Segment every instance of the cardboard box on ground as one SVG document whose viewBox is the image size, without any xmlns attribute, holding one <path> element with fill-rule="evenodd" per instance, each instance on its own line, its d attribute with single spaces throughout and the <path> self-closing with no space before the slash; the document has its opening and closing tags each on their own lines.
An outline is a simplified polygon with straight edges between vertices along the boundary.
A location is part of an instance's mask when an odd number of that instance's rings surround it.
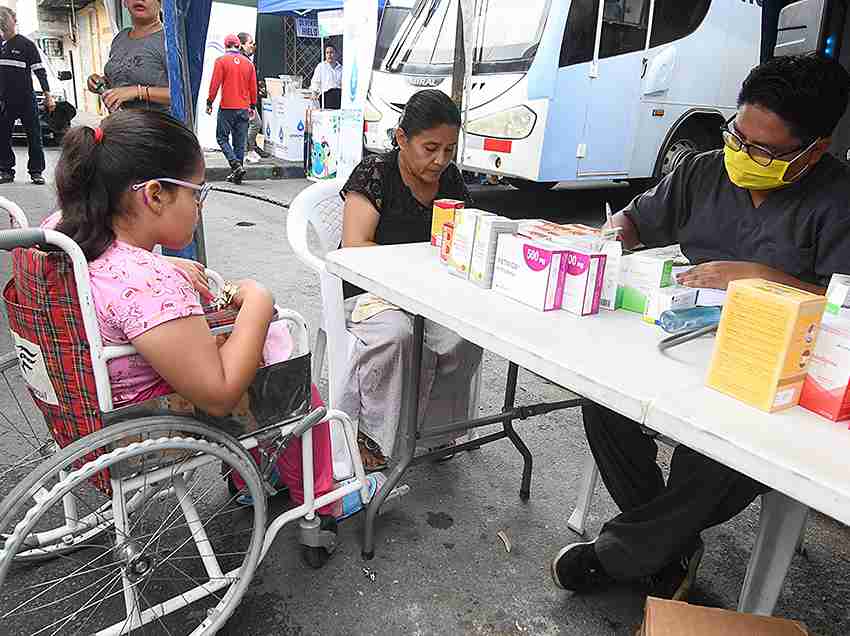
<svg viewBox="0 0 850 636">
<path fill-rule="evenodd" d="M 648 597 L 646 604 L 643 624 L 638 632 L 638 636 L 805 636 L 810 633 L 802 623 L 785 619 L 737 612 L 716 608 L 703 607 L 680 602 Z"/>
</svg>

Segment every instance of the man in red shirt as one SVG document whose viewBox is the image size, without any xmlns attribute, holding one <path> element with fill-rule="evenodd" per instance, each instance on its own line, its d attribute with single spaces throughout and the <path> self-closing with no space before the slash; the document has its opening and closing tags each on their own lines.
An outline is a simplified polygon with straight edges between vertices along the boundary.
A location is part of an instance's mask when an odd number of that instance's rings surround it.
<svg viewBox="0 0 850 636">
<path fill-rule="evenodd" d="M 217 120 L 217 140 L 233 171 L 226 179 L 240 185 L 245 173 L 243 166 L 249 123 L 254 116 L 257 102 L 257 85 L 255 68 L 249 59 L 242 54 L 240 41 L 237 35 L 227 35 L 224 41 L 226 54 L 216 60 L 207 102 L 207 114 L 212 114 L 213 103 L 221 87 L 221 97 Z"/>
</svg>

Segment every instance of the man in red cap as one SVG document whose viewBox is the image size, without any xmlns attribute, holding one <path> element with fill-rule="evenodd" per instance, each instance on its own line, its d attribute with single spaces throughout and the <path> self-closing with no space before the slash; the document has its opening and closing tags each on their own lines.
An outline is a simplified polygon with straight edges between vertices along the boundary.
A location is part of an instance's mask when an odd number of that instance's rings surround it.
<svg viewBox="0 0 850 636">
<path fill-rule="evenodd" d="M 237 185 L 241 183 L 245 173 L 243 166 L 249 122 L 255 115 L 257 100 L 257 85 L 255 68 L 249 59 L 242 54 L 240 40 L 236 34 L 225 36 L 224 42 L 226 54 L 216 60 L 207 102 L 207 114 L 212 114 L 213 104 L 221 87 L 221 97 L 217 120 L 217 140 L 233 171 L 226 179 Z"/>
</svg>

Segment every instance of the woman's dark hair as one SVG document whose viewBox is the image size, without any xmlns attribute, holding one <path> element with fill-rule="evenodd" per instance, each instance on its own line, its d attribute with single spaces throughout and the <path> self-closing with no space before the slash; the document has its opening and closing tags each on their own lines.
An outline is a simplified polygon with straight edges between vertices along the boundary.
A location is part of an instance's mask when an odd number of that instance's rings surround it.
<svg viewBox="0 0 850 636">
<path fill-rule="evenodd" d="M 55 173 L 59 204 L 62 211 L 61 220 L 56 229 L 70 237 L 79 245 L 89 261 L 98 258 L 114 240 L 113 217 L 122 213 L 123 199 L 132 185 L 156 178 L 169 177 L 184 180 L 192 176 L 203 162 L 203 155 L 196 136 L 178 120 L 162 112 L 141 110 L 124 110 L 107 117 L 101 122 L 102 137 L 98 143 L 96 136 L 101 134 L 91 127 L 76 127 L 66 134 L 61 155 Z M 163 182 L 163 188 L 177 187 Z"/>
<path fill-rule="evenodd" d="M 850 76 L 839 63 L 814 55 L 777 57 L 763 63 L 752 70 L 744 81 L 738 99 L 738 107 L 744 104 L 757 105 L 770 111 L 782 119 L 796 138 L 805 143 L 821 138 L 829 137 L 847 108 L 850 88 Z"/>
<path fill-rule="evenodd" d="M 461 127 L 461 116 L 457 105 L 444 92 L 434 89 L 427 89 L 415 93 L 408 101 L 405 108 L 398 126 L 405 134 L 409 140 L 422 132 L 443 125 Z"/>
</svg>

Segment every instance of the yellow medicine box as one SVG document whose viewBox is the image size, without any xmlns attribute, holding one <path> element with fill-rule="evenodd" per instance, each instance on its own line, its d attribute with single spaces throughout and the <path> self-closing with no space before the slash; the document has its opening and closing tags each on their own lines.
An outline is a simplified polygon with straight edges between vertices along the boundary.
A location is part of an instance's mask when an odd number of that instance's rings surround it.
<svg viewBox="0 0 850 636">
<path fill-rule="evenodd" d="M 708 386 L 767 412 L 779 411 L 797 405 L 812 353 L 827 298 L 758 278 L 730 282 L 719 328 L 707 380 Z"/>
</svg>

